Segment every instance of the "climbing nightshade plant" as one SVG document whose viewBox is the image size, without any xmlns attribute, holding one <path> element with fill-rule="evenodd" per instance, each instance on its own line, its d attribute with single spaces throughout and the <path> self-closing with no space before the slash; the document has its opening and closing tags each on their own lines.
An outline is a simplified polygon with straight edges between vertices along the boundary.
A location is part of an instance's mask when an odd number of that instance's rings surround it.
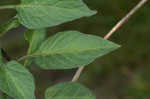
<svg viewBox="0 0 150 99">
<path fill-rule="evenodd" d="M 88 17 L 96 14 L 97 12 L 89 9 L 85 3 L 81 0 L 21 0 L 21 3 L 17 5 L 10 5 L 0 6 L 0 10 L 7 9 L 14 9 L 17 11 L 17 15 L 13 18 L 0 27 L 0 39 L 8 31 L 21 25 L 25 26 L 28 30 L 24 33 L 25 39 L 29 42 L 29 47 L 26 55 L 16 60 L 12 60 L 8 57 L 6 52 L 1 48 L 0 51 L 0 90 L 3 94 L 1 99 L 7 99 L 7 96 L 11 97 L 14 99 L 35 99 L 35 89 L 34 78 L 27 68 L 32 63 L 36 63 L 41 69 L 50 70 L 57 70 L 79 68 L 83 67 L 91 63 L 96 59 L 115 50 L 120 47 L 119 45 L 107 40 L 100 37 L 94 35 L 86 34 L 73 30 L 66 31 L 60 32 L 46 39 L 46 28 L 62 24 L 66 22 L 70 21 L 84 17 Z M 66 82 L 57 84 L 51 87 L 46 90 L 44 99 L 97 99 L 90 90 L 79 83 L 72 81 L 70 82 Z M 24 61 L 24 64 L 19 63 L 20 61 Z M 4 63 L 4 58 L 8 61 Z"/>
</svg>

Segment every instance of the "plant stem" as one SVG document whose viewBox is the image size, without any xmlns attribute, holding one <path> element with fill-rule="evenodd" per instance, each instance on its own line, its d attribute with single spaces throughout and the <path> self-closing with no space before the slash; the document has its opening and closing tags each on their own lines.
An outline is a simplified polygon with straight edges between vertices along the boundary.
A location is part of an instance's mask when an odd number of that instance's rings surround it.
<svg viewBox="0 0 150 99">
<path fill-rule="evenodd" d="M 16 5 L 2 5 L 4 6 L 0 6 L 0 10 L 5 9 L 15 9 L 16 7 Z"/>
<path fill-rule="evenodd" d="M 115 31 L 116 31 L 126 22 L 127 22 L 130 17 L 139 9 L 149 0 L 141 0 L 130 12 L 117 23 L 110 31 L 111 32 L 108 32 L 104 38 L 104 39 L 108 40 L 112 35 Z M 72 80 L 72 82 L 76 82 L 79 78 L 84 69 L 84 65 L 83 67 L 80 67 L 75 74 Z"/>
<path fill-rule="evenodd" d="M 115 25 L 115 27 L 111 29 L 111 31 L 103 38 L 108 39 L 109 39 L 112 34 L 117 30 L 127 21 L 128 21 L 129 18 L 140 8 L 149 0 L 141 0 L 128 14 L 117 23 L 117 25 Z"/>
</svg>

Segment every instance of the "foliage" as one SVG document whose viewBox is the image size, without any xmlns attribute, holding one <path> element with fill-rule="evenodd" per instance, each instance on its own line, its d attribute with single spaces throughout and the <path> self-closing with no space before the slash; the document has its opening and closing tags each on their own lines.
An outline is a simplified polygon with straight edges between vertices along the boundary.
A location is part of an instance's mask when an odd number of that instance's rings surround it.
<svg viewBox="0 0 150 99">
<path fill-rule="evenodd" d="M 15 61 L 11 61 L 6 64 L 1 65 L 0 70 L 0 90 L 1 90 L 6 93 L 10 96 L 14 97 L 16 99 L 35 99 L 34 92 L 35 88 L 34 86 L 34 82 L 32 74 L 23 66 L 17 62 Z"/>
<path fill-rule="evenodd" d="M 17 60 L 13 60 L 8 62 L 3 62 L 3 53 L 0 54 L 0 90 L 10 96 L 16 99 L 35 99 L 34 90 L 35 92 L 35 86 L 32 74 L 24 66 L 29 66 L 32 62 L 37 64 L 43 69 L 49 69 L 47 70 L 58 69 L 70 69 L 88 65 L 89 64 L 99 57 L 103 56 L 120 47 L 120 46 L 116 44 L 97 36 L 81 33 L 77 31 L 68 31 L 60 32 L 51 37 L 46 40 L 46 28 L 62 24 L 63 23 L 84 17 L 90 16 L 96 14 L 96 11 L 90 10 L 82 0 L 22 0 L 19 5 L 12 5 L 0 6 L 0 9 L 5 9 L 9 8 L 16 9 L 17 13 L 15 18 L 12 19 L 4 25 L 0 27 L 1 33 L 5 33 L 9 30 L 17 27 L 22 24 L 24 26 L 28 29 L 25 35 L 25 39 L 29 42 L 29 46 L 28 50 L 27 55 Z M 45 99 L 95 99 L 95 97 L 88 89 L 77 83 L 69 82 L 67 83 L 61 83 L 50 88 L 46 92 Z M 24 65 L 18 63 L 23 60 L 25 60 Z"/>
</svg>

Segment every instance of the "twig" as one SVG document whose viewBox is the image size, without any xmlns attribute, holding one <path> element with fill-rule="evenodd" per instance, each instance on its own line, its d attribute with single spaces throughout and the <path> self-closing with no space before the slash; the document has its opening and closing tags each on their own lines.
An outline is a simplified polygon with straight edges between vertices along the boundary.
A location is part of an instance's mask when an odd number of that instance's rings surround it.
<svg viewBox="0 0 150 99">
<path fill-rule="evenodd" d="M 110 31 L 110 33 L 109 31 L 105 37 L 103 38 L 107 40 L 112 36 L 112 34 L 116 31 L 126 22 L 127 22 L 130 17 L 139 9 L 149 0 L 141 0 L 129 13 L 116 24 Z M 76 82 L 79 78 L 84 69 L 84 67 L 80 67 L 77 71 L 72 80 L 72 82 Z"/>
<path fill-rule="evenodd" d="M 72 82 L 74 82 L 78 80 L 81 74 L 84 69 L 84 65 L 83 67 L 80 67 L 77 71 L 72 80 Z"/>
<path fill-rule="evenodd" d="M 120 20 L 114 28 L 103 38 L 108 39 L 109 39 L 111 35 L 123 25 L 135 12 L 145 4 L 148 0 L 141 0 L 138 5 L 133 8 L 124 18 Z"/>
</svg>

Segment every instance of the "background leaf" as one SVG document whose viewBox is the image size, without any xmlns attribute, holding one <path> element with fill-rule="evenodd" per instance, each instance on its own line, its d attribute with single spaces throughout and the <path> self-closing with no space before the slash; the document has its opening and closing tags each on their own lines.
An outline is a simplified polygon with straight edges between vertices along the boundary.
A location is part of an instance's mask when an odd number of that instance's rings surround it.
<svg viewBox="0 0 150 99">
<path fill-rule="evenodd" d="M 6 23 L 1 26 L 0 27 L 0 40 L 1 38 L 4 34 L 10 30 L 19 26 L 20 26 L 20 24 L 16 18 L 13 18 L 11 19 Z"/>
<path fill-rule="evenodd" d="M 49 27 L 61 24 L 65 22 L 74 20 L 82 17 L 89 16 L 90 16 L 96 13 L 95 11 L 91 11 L 83 2 L 82 0 L 21 0 L 21 4 L 17 7 L 19 21 L 28 28 L 34 29 L 41 28 Z"/>
<path fill-rule="evenodd" d="M 35 99 L 34 92 L 35 89 L 33 77 L 31 73 L 20 64 L 15 61 L 12 61 L 10 62 L 5 65 L 5 64 L 0 67 L 0 90 L 4 92 L 10 96 L 16 99 Z"/>
<path fill-rule="evenodd" d="M 28 42 L 29 42 L 29 46 L 28 50 L 27 55 L 29 55 L 36 51 L 38 47 L 39 47 L 46 37 L 46 31 L 43 29 L 39 30 L 29 30 L 25 33 L 25 37 Z M 31 65 L 30 64 L 32 60 L 26 60 L 25 62 L 25 66 L 27 65 Z"/>
<path fill-rule="evenodd" d="M 47 89 L 45 95 L 45 99 L 96 99 L 96 97 L 91 93 L 89 89 L 83 86 L 78 83 L 66 82 L 68 83 L 61 83 L 51 87 Z"/>
<path fill-rule="evenodd" d="M 39 49 L 33 54 L 36 63 L 40 65 L 41 68 L 46 69 L 68 69 L 80 67 L 80 66 L 84 66 L 92 62 L 97 58 L 106 54 L 118 48 L 120 46 L 116 44 L 115 44 L 100 37 L 92 35 L 85 34 L 75 31 L 69 31 L 65 32 L 62 32 L 58 33 L 52 37 L 48 38 L 45 42 L 43 42 Z"/>
</svg>

